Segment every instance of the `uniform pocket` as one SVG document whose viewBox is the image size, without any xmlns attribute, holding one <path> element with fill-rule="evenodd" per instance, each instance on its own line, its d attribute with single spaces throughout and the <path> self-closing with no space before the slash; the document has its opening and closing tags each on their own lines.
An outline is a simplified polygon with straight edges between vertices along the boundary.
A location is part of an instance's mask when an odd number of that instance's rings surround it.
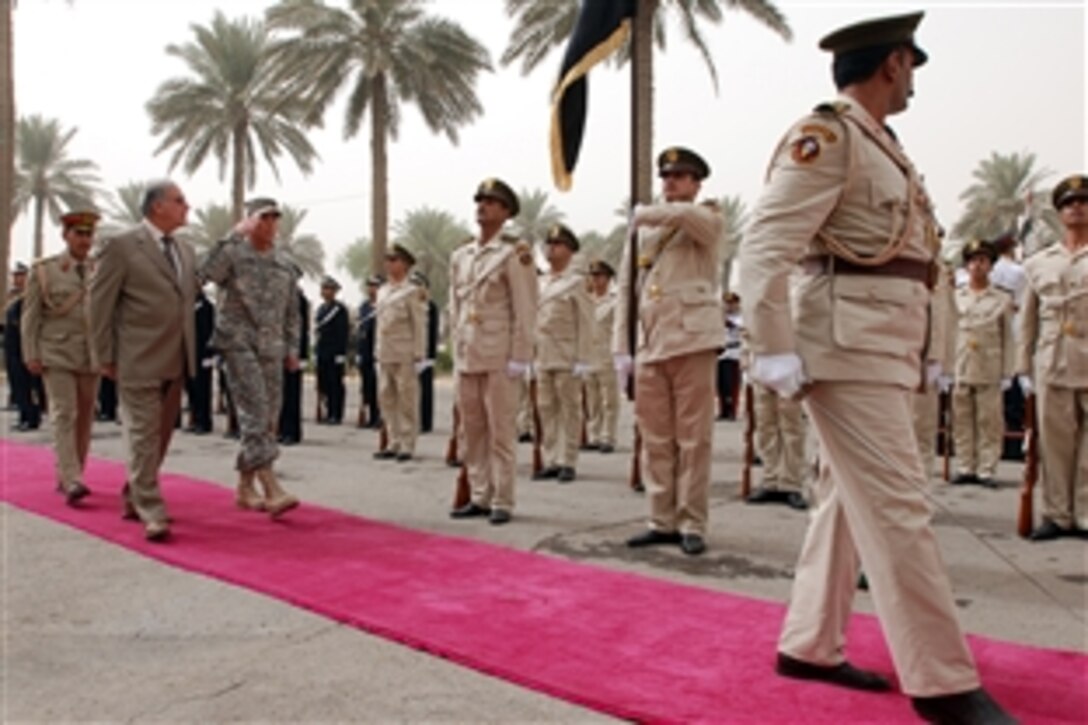
<svg viewBox="0 0 1088 725">
<path fill-rule="evenodd" d="M 832 281 L 833 316 L 832 331 L 834 343 L 843 349 L 884 354 L 897 357 L 920 351 L 926 336 L 928 293 L 921 283 L 908 280 L 857 275 L 836 275 Z"/>
<path fill-rule="evenodd" d="M 709 289 L 700 287 L 692 289 L 685 290 L 680 294 L 681 306 L 681 321 L 684 329 L 691 332 L 724 332 L 725 326 L 723 312 L 715 294 Z"/>
</svg>

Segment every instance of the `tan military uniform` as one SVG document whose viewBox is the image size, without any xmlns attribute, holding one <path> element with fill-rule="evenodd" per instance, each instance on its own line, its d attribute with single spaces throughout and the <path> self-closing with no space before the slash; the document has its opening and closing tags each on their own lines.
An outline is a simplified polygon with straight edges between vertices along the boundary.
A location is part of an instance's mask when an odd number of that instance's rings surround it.
<svg viewBox="0 0 1088 725">
<path fill-rule="evenodd" d="M 951 376 L 954 368 L 956 329 L 956 311 L 954 295 L 953 271 L 945 265 L 937 279 L 930 304 L 929 339 L 927 343 L 925 357 L 927 366 L 933 364 L 940 366 L 943 375 Z M 932 481 L 932 475 L 936 469 L 937 440 L 941 414 L 940 407 L 940 390 L 937 384 L 921 386 L 916 392 L 914 399 L 914 430 L 920 457 L 928 481 Z"/>
<path fill-rule="evenodd" d="M 97 394 L 98 377 L 92 358 L 87 301 L 87 292 L 92 269 L 91 260 L 79 262 L 66 252 L 40 260 L 31 268 L 21 319 L 23 356 L 25 362 L 40 361 L 43 366 L 42 376 L 49 402 L 53 427 L 58 483 L 66 493 L 76 484 L 82 484 Z"/>
<path fill-rule="evenodd" d="M 1088 367 L 1088 248 L 1072 252 L 1060 242 L 1032 256 L 1024 263 L 1029 280 L 1021 319 L 1020 350 L 1017 365 L 1019 371 L 1032 377 L 1036 393 L 1043 489 L 1043 516 L 1063 528 L 1077 527 L 1088 530 Z"/>
<path fill-rule="evenodd" d="M 397 283 L 387 282 L 378 289 L 376 301 L 376 349 L 375 356 L 379 366 L 379 400 L 389 440 L 389 449 L 402 454 L 414 454 L 419 428 L 419 384 L 415 364 L 424 358 L 426 350 L 426 291 L 406 280 Z"/>
<path fill-rule="evenodd" d="M 755 445 L 762 462 L 761 486 L 769 490 L 802 493 L 805 475 L 805 426 L 802 409 L 799 402 L 782 398 L 774 391 L 761 385 L 752 384 L 754 398 L 753 405 L 756 424 L 754 433 Z"/>
<path fill-rule="evenodd" d="M 616 292 L 612 290 L 594 299 L 594 327 L 590 369 L 584 384 L 587 412 L 587 443 L 597 446 L 604 445 L 615 446 L 620 402 L 619 387 L 614 367 L 611 346 L 617 300 Z"/>
<path fill-rule="evenodd" d="M 722 305 L 717 281 L 723 222 L 717 210 L 692 203 L 664 203 L 638 208 L 634 221 L 648 228 L 640 229 L 638 258 L 633 262 L 625 255 L 619 276 L 618 297 L 626 300 L 631 283 L 637 285 L 639 302 L 635 362 L 635 413 L 643 444 L 641 465 L 651 509 L 650 529 L 702 536 L 706 530 L 715 399 L 716 353 L 722 346 Z M 613 351 L 629 355 L 626 306 L 617 308 L 613 337 Z"/>
<path fill-rule="evenodd" d="M 781 653 L 821 666 L 841 663 L 860 556 L 904 692 L 917 697 L 968 691 L 980 686 L 976 669 L 956 620 L 955 606 L 923 493 L 927 484 L 912 431 L 913 395 L 921 380 L 930 296 L 927 264 L 936 257 L 936 244 L 923 223 L 924 194 L 916 172 L 892 137 L 864 110 L 847 97 L 804 118 L 788 132 L 774 155 L 766 186 L 740 250 L 742 306 L 751 350 L 755 355 L 798 353 L 812 382 L 802 403 L 820 440 L 821 472 L 814 498 L 817 502 L 798 563 L 790 606 L 779 643 Z M 881 276 L 855 271 L 840 261 L 843 255 L 894 258 Z M 789 293 L 790 274 L 803 259 L 806 274 L 797 285 L 792 305 Z"/>
<path fill-rule="evenodd" d="M 959 473 L 976 475 L 993 479 L 1000 457 L 1004 427 L 1002 381 L 1014 373 L 1014 346 L 1012 336 L 1013 301 L 1007 293 L 990 286 L 977 292 L 967 287 L 957 289 L 955 299 L 959 322 L 958 327 L 953 402 L 955 449 Z"/>
<path fill-rule="evenodd" d="M 507 366 L 510 361 L 529 363 L 533 356 L 537 284 L 531 253 L 527 244 L 502 235 L 462 245 L 452 254 L 450 272 L 452 317 L 457 331 L 454 355 L 459 403 L 466 442 L 464 458 L 472 488 L 472 502 L 479 506 L 510 511 L 515 505 L 515 444 L 516 382 L 508 376 Z"/>
</svg>

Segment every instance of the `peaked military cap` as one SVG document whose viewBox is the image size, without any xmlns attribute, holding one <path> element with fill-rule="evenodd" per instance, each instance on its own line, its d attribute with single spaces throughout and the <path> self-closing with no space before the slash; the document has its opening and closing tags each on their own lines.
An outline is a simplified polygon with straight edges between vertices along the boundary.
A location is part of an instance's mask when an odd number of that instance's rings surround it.
<svg viewBox="0 0 1088 725">
<path fill-rule="evenodd" d="M 64 230 L 72 229 L 93 231 L 100 217 L 96 211 L 90 210 L 73 210 L 64 214 L 60 217 Z"/>
<path fill-rule="evenodd" d="M 402 259 L 408 266 L 412 266 L 417 262 L 415 257 L 408 248 L 401 244 L 395 242 L 386 253 L 386 258 L 397 258 Z"/>
<path fill-rule="evenodd" d="M 993 249 L 995 256 L 1003 255 L 1013 249 L 1018 243 L 1016 236 L 1013 232 L 1006 232 L 988 241 Z"/>
<path fill-rule="evenodd" d="M 1088 176 L 1080 175 L 1072 175 L 1062 180 L 1055 188 L 1052 194 L 1052 203 L 1056 209 L 1061 209 L 1064 205 L 1077 198 L 1088 199 Z"/>
<path fill-rule="evenodd" d="M 689 173 L 699 180 L 707 178 L 710 174 L 710 168 L 706 161 L 692 150 L 681 147 L 669 147 L 660 153 L 657 160 L 659 176 L 671 172 Z"/>
<path fill-rule="evenodd" d="M 603 259 L 594 259 L 589 266 L 589 273 L 592 275 L 605 275 L 609 277 L 615 277 L 615 269 Z"/>
<path fill-rule="evenodd" d="M 914 34 L 924 15 L 923 11 L 909 14 L 866 20 L 836 30 L 822 38 L 819 43 L 820 49 L 831 52 L 838 57 L 851 52 L 881 46 L 907 45 L 911 47 L 914 54 L 914 66 L 920 66 L 926 63 L 929 55 L 914 43 Z"/>
<path fill-rule="evenodd" d="M 367 286 L 380 287 L 384 282 L 384 278 L 380 275 L 371 275 L 366 281 Z"/>
<path fill-rule="evenodd" d="M 572 251 L 577 252 L 580 250 L 580 243 L 576 235 L 567 226 L 560 224 L 554 224 L 549 229 L 545 239 L 545 243 L 549 243 L 556 242 L 564 244 L 569 247 Z"/>
<path fill-rule="evenodd" d="M 997 256 L 993 245 L 989 241 L 975 239 L 968 242 L 963 248 L 962 253 L 962 257 L 965 264 L 972 258 L 978 256 L 986 256 L 992 263 Z"/>
<path fill-rule="evenodd" d="M 11 274 L 27 274 L 29 270 L 28 266 L 24 263 L 20 261 L 15 264 Z"/>
<path fill-rule="evenodd" d="M 341 289 L 341 286 L 337 280 L 331 276 L 327 275 L 322 279 L 321 286 L 322 289 L 327 288 L 331 288 L 337 290 Z"/>
<path fill-rule="evenodd" d="M 277 217 L 281 216 L 281 212 L 275 199 L 267 197 L 258 197 L 247 201 L 244 203 L 246 215 L 250 217 L 255 216 L 274 215 Z"/>
<path fill-rule="evenodd" d="M 517 195 L 505 182 L 496 178 L 488 178 L 481 182 L 473 198 L 477 202 L 486 197 L 500 202 L 508 209 L 511 217 L 516 217 L 521 209 Z"/>
</svg>

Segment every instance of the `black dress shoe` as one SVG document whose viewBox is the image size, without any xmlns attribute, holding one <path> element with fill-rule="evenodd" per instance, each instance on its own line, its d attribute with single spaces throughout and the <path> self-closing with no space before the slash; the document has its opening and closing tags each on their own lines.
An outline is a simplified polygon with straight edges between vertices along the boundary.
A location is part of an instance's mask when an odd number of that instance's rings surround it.
<svg viewBox="0 0 1088 725">
<path fill-rule="evenodd" d="M 383 449 L 385 450 L 380 450 L 373 453 L 373 458 L 379 460 L 389 460 L 394 459 L 398 456 L 397 452 L 391 449 Z"/>
<path fill-rule="evenodd" d="M 996 489 L 997 485 L 995 481 L 992 477 L 986 476 L 980 476 L 977 481 L 978 485 L 991 489 Z"/>
<path fill-rule="evenodd" d="M 746 503 L 753 504 L 778 503 L 784 503 L 787 499 L 787 493 L 775 489 L 771 489 L 760 486 L 745 499 Z"/>
<path fill-rule="evenodd" d="M 459 508 L 453 509 L 450 513 L 451 518 L 460 519 L 478 517 L 488 517 L 491 513 L 491 509 L 486 507 L 479 506 L 472 501 Z"/>
<path fill-rule="evenodd" d="M 888 679 L 873 672 L 858 669 L 847 662 L 832 666 L 815 665 L 778 652 L 776 664 L 776 673 L 782 676 L 797 679 L 820 681 L 852 689 L 876 692 L 890 691 L 892 687 Z"/>
<path fill-rule="evenodd" d="M 459 468 L 464 464 L 459 460 L 455 458 L 447 460 L 447 466 L 455 468 Z"/>
<path fill-rule="evenodd" d="M 794 491 L 787 494 L 785 501 L 786 505 L 796 510 L 803 511 L 807 510 L 809 507 L 807 502 L 803 495 L 799 492 Z"/>
<path fill-rule="evenodd" d="M 702 554 L 707 549 L 703 537 L 697 534 L 682 534 L 681 539 L 680 546 L 684 553 L 690 556 L 694 556 Z"/>
<path fill-rule="evenodd" d="M 556 477 L 560 483 L 568 483 L 574 481 L 576 477 L 575 469 L 571 467 L 560 467 Z"/>
<path fill-rule="evenodd" d="M 953 478 L 951 482 L 954 485 L 965 485 L 979 482 L 979 479 L 977 475 L 973 473 L 960 473 Z"/>
<path fill-rule="evenodd" d="M 532 480 L 545 480 L 559 477 L 560 468 L 556 466 L 549 466 L 539 470 L 532 474 Z"/>
<path fill-rule="evenodd" d="M 413 457 L 412 454 L 406 452 L 402 452 L 396 454 L 395 458 L 397 462 L 404 462 L 412 460 Z"/>
<path fill-rule="evenodd" d="M 492 525 L 502 525 L 511 521 L 512 517 L 509 511 L 501 509 L 491 509 L 489 516 L 489 523 Z"/>
<path fill-rule="evenodd" d="M 593 442 L 590 442 L 580 446 L 580 450 L 599 450 L 601 444 Z"/>
<path fill-rule="evenodd" d="M 598 451 L 603 454 L 608 454 L 613 453 L 615 449 L 613 445 L 608 443 L 603 443 L 599 446 Z"/>
<path fill-rule="evenodd" d="M 79 501 L 92 493 L 84 484 L 77 482 L 69 489 L 67 491 L 65 495 L 67 504 L 74 507 Z"/>
<path fill-rule="evenodd" d="M 1072 532 L 1059 526 L 1050 519 L 1044 519 L 1040 526 L 1033 530 L 1029 537 L 1031 541 L 1045 541 L 1057 539 L 1071 534 Z"/>
<path fill-rule="evenodd" d="M 630 538 L 626 541 L 626 545 L 630 548 L 638 548 L 656 545 L 663 545 L 680 544 L 682 539 L 680 532 L 664 532 L 651 529 Z"/>
<path fill-rule="evenodd" d="M 932 697 L 912 697 L 912 705 L 916 713 L 928 722 L 944 725 L 1015 725 L 1018 721 L 1011 717 L 982 687 L 968 692 Z"/>
</svg>

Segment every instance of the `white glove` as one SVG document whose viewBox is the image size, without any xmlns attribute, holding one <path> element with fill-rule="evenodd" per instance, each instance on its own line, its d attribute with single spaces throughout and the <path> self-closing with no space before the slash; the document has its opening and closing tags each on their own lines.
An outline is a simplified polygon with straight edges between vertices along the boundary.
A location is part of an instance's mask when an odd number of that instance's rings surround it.
<svg viewBox="0 0 1088 725">
<path fill-rule="evenodd" d="M 509 360 L 506 369 L 508 377 L 514 379 L 524 376 L 530 371 L 532 365 L 528 362 L 524 362 L 515 360 Z"/>
<path fill-rule="evenodd" d="M 420 362 L 420 367 L 419 371 L 421 372 L 434 367 L 435 361 L 434 359 L 425 359 Z"/>
<path fill-rule="evenodd" d="M 590 367 L 587 363 L 576 362 L 573 367 L 572 372 L 573 376 L 577 378 L 584 378 L 590 371 Z"/>
<path fill-rule="evenodd" d="M 427 369 L 426 362 L 422 360 L 414 361 L 414 369 L 416 374 L 418 375 Z"/>
<path fill-rule="evenodd" d="M 946 393 L 952 389 L 955 381 L 953 376 L 941 374 L 936 380 L 939 392 Z"/>
<path fill-rule="evenodd" d="M 217 362 L 216 356 L 210 356 L 202 359 L 201 363 L 201 367 L 205 368 L 210 369 L 214 368 Z"/>
<path fill-rule="evenodd" d="M 795 397 L 801 390 L 808 378 L 804 371 L 803 362 L 797 354 L 791 353 L 768 355 L 754 355 L 749 372 L 751 379 L 760 384 L 777 392 L 779 396 L 787 399 Z"/>
<path fill-rule="evenodd" d="M 633 366 L 633 359 L 631 355 L 623 354 L 616 354 L 613 356 L 614 362 L 614 367 L 618 379 L 621 385 L 625 384 L 631 374 Z"/>
<path fill-rule="evenodd" d="M 338 355 L 334 357 L 334 364 L 346 364 L 346 355 Z"/>
<path fill-rule="evenodd" d="M 925 371 L 925 379 L 928 386 L 931 386 L 938 382 L 943 373 L 942 365 L 938 362 L 934 361 L 927 361 Z"/>
<path fill-rule="evenodd" d="M 1002 392 L 1008 391 L 1012 385 L 1012 378 L 1003 378 L 1001 382 L 1001 388 Z"/>
<path fill-rule="evenodd" d="M 1025 396 L 1032 395 L 1034 391 L 1034 387 L 1031 378 L 1026 375 L 1020 375 L 1018 378 L 1018 382 L 1022 392 Z"/>
</svg>

